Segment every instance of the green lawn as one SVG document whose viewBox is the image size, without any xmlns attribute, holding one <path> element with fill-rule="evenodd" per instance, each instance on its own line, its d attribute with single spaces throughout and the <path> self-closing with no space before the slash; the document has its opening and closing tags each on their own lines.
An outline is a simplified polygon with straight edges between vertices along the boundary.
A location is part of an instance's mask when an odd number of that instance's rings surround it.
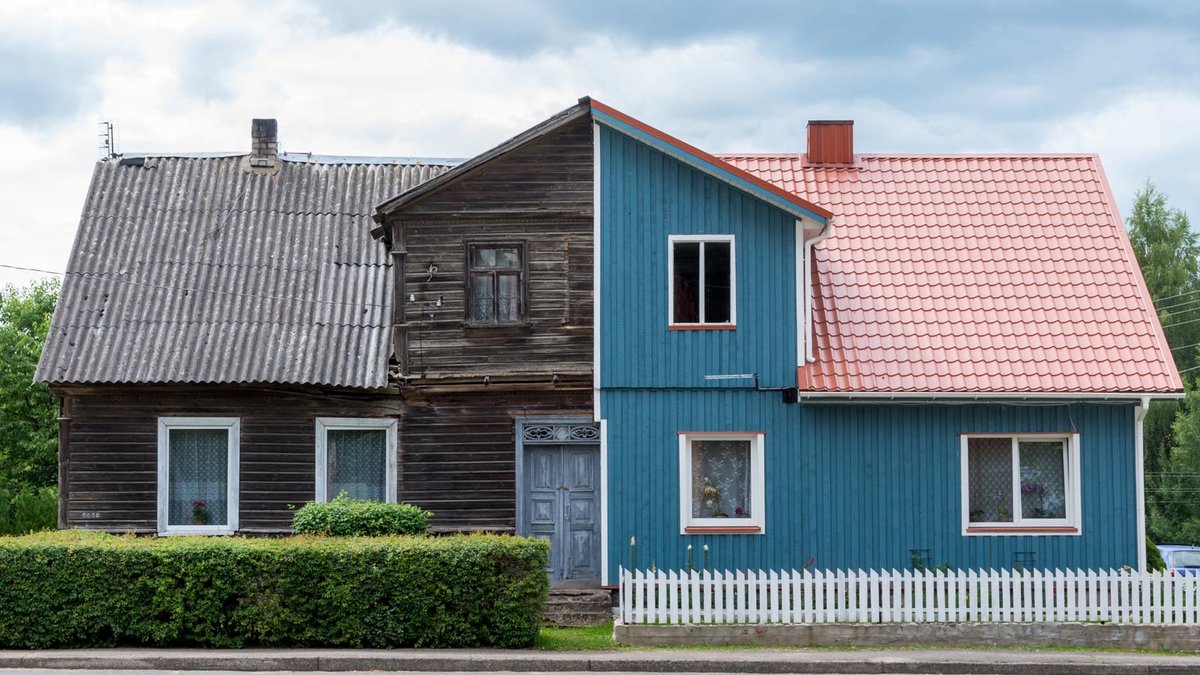
<svg viewBox="0 0 1200 675">
<path fill-rule="evenodd" d="M 592 627 L 572 628 L 542 627 L 536 645 L 536 649 L 550 651 L 593 651 L 612 650 L 622 648 L 612 640 L 613 625 L 611 621 L 599 626 Z"/>
</svg>

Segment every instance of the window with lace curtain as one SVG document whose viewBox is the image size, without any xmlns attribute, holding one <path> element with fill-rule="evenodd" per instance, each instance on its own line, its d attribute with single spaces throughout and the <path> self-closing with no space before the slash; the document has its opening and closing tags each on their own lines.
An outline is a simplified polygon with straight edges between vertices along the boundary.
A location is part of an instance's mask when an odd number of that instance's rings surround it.
<svg viewBox="0 0 1200 675">
<path fill-rule="evenodd" d="M 1011 534 L 1014 530 L 1035 534 L 1079 534 L 1078 435 L 1060 436 L 1035 434 L 1030 435 L 970 435 L 963 438 L 962 456 L 964 528 L 966 534 Z"/>
<path fill-rule="evenodd" d="M 158 530 L 160 534 L 229 534 L 238 530 L 238 482 L 240 423 L 237 418 L 165 418 L 158 419 Z"/>
<path fill-rule="evenodd" d="M 526 317 L 524 244 L 520 242 L 475 242 L 467 244 L 467 323 L 475 325 L 507 325 L 524 323 Z"/>
<path fill-rule="evenodd" d="M 397 421 L 393 419 L 359 418 L 318 418 L 316 422 L 316 502 L 325 502 L 343 493 L 350 498 L 384 502 L 396 502 L 396 447 Z"/>
<path fill-rule="evenodd" d="M 724 533 L 762 533 L 764 524 L 763 433 L 680 433 L 680 469 L 681 521 L 683 533 L 719 532 Z"/>
</svg>

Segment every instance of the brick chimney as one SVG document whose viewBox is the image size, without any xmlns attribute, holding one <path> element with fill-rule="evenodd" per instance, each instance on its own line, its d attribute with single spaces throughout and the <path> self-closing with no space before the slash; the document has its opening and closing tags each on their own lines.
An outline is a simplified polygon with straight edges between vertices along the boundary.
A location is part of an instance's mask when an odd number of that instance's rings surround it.
<svg viewBox="0 0 1200 675">
<path fill-rule="evenodd" d="M 853 120 L 842 121 L 814 120 L 808 122 L 807 129 L 808 143 L 807 164 L 812 165 L 837 166 L 852 166 L 854 162 L 853 131 Z"/>
<path fill-rule="evenodd" d="M 252 119 L 252 137 L 251 154 L 249 160 L 250 167 L 258 169 L 275 169 L 278 165 L 278 157 L 279 147 L 277 135 L 277 121 L 273 119 Z"/>
</svg>

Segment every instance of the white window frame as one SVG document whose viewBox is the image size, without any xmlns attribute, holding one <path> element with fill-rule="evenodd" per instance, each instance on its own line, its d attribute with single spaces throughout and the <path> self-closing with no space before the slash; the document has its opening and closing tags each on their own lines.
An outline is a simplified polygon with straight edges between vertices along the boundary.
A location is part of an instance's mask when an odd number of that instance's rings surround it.
<svg viewBox="0 0 1200 675">
<path fill-rule="evenodd" d="M 398 423 L 397 419 L 377 418 L 346 418 L 318 417 L 316 421 L 316 469 L 315 502 L 324 503 L 337 495 L 327 495 L 327 432 L 331 430 L 350 430 L 377 429 L 386 431 L 384 493 L 385 503 L 397 503 L 397 435 Z"/>
<path fill-rule="evenodd" d="M 157 527 L 159 535 L 227 535 L 235 533 L 239 526 L 240 432 L 240 419 L 233 417 L 158 417 L 157 484 Z M 170 433 L 171 429 L 223 429 L 227 431 L 227 523 L 223 525 L 169 525 L 169 485 Z"/>
<path fill-rule="evenodd" d="M 1026 433 L 1022 434 L 962 434 L 961 439 L 960 467 L 961 471 L 961 508 L 962 534 L 969 536 L 1001 536 L 1015 534 L 1023 536 L 1077 536 L 1081 534 L 1081 492 L 1079 433 Z M 994 438 L 1007 439 L 1011 441 L 1010 457 L 1012 462 L 1013 522 L 970 522 L 969 440 L 981 438 Z M 1045 442 L 1050 441 L 1063 441 L 1066 463 L 1064 481 L 1066 517 L 1059 519 L 1021 517 L 1020 499 L 1021 495 L 1019 444 L 1023 441 Z"/>
<path fill-rule="evenodd" d="M 679 432 L 680 524 L 680 533 L 687 535 L 706 534 L 703 529 L 724 530 L 735 528 L 747 528 L 742 532 L 729 532 L 740 534 L 765 534 L 765 482 L 764 478 L 765 432 Z M 750 441 L 751 518 L 692 518 L 692 445 L 693 441 Z"/>
<path fill-rule="evenodd" d="M 707 235 L 668 235 L 667 280 L 668 292 L 667 317 L 669 327 L 695 328 L 714 327 L 721 328 L 736 327 L 737 285 L 736 245 L 734 235 L 705 234 Z M 674 251 L 676 243 L 698 243 L 703 244 L 710 243 L 728 243 L 730 248 L 730 316 L 728 322 L 708 322 L 683 323 L 674 321 Z M 702 245 L 699 262 L 700 291 L 699 304 L 699 313 L 701 318 L 705 318 L 704 280 L 705 276 L 703 248 Z"/>
</svg>

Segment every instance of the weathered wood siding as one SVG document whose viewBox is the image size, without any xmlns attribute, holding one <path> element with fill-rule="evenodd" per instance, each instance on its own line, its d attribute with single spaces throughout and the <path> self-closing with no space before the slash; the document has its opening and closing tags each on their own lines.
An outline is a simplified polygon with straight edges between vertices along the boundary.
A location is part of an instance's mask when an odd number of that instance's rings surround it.
<svg viewBox="0 0 1200 675">
<path fill-rule="evenodd" d="M 115 531 L 155 532 L 157 528 L 157 421 L 160 416 L 233 417 L 241 418 L 240 472 L 240 528 L 247 531 L 287 531 L 291 521 L 290 505 L 298 506 L 315 497 L 315 418 L 319 416 L 340 417 L 399 417 L 403 406 L 398 396 L 355 394 L 320 391 L 303 392 L 248 388 L 219 388 L 196 385 L 185 389 L 115 386 L 65 391 L 70 404 L 69 442 L 61 459 L 64 470 L 66 526 Z"/>
<path fill-rule="evenodd" d="M 593 164 L 591 124 L 583 119 L 522 148 L 405 207 L 391 216 L 397 247 L 401 247 L 404 273 L 397 292 L 404 318 L 403 340 L 407 343 L 406 371 L 400 374 L 412 381 L 454 378 L 482 383 L 483 377 L 549 379 L 552 374 L 589 378 L 592 364 Z M 526 247 L 526 322 L 520 326 L 478 327 L 466 326 L 466 244 L 486 240 L 523 242 Z"/>
<path fill-rule="evenodd" d="M 436 528 L 465 526 L 503 530 L 515 528 L 515 496 L 516 419 L 520 417 L 590 416 L 591 397 L 588 391 L 496 392 L 483 391 L 432 397 L 427 400 L 412 400 L 402 422 L 401 435 L 403 445 L 400 466 L 399 489 L 403 499 L 434 512 L 433 524 Z"/>
</svg>

